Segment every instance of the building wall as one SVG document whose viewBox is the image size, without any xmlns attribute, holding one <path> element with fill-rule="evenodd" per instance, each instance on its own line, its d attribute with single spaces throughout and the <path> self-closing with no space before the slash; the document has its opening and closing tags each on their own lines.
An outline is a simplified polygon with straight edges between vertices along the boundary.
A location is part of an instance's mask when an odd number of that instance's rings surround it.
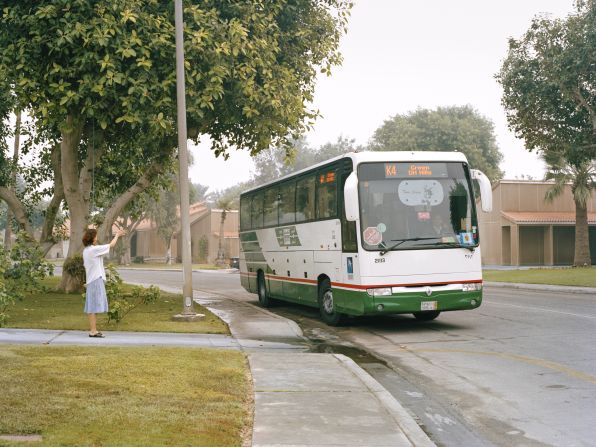
<svg viewBox="0 0 596 447">
<path fill-rule="evenodd" d="M 563 212 L 576 213 L 570 185 L 566 187 L 562 194 L 550 202 L 545 202 L 545 194 L 552 185 L 544 182 L 510 181 L 501 181 L 493 187 L 493 210 L 489 213 L 483 213 L 478 205 L 478 216 L 483 265 L 536 265 L 552 263 L 566 266 L 573 262 L 574 240 L 574 226 L 522 224 L 518 225 L 502 216 L 501 212 Z M 596 212 L 596 198 L 594 194 L 586 207 L 588 212 Z M 596 228 L 590 227 L 590 244 L 596 248 Z M 592 256 L 596 259 L 596 250 L 591 248 Z"/>
</svg>

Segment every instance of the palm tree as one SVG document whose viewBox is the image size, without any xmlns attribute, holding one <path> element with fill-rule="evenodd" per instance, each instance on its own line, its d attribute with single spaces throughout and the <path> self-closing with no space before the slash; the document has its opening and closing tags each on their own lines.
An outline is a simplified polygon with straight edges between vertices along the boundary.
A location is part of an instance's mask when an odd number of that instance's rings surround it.
<svg viewBox="0 0 596 447">
<path fill-rule="evenodd" d="M 570 183 L 576 210 L 575 241 L 574 266 L 591 266 L 591 261 L 589 239 L 589 230 L 587 214 L 587 203 L 590 199 L 592 192 L 596 187 L 596 163 L 592 160 L 582 160 L 576 163 L 567 162 L 562 152 L 556 151 L 547 151 L 541 155 L 547 166 L 547 172 L 544 180 L 554 180 L 554 185 L 546 192 L 545 200 L 551 201 L 562 193 L 566 185 Z"/>
<path fill-rule="evenodd" d="M 225 259 L 225 255 L 223 246 L 224 234 L 224 225 L 227 213 L 232 208 L 233 202 L 231 198 L 221 197 L 216 203 L 216 207 L 221 210 L 221 218 L 220 225 L 219 238 L 218 253 L 216 261 L 216 265 L 223 266 L 227 264 Z"/>
</svg>

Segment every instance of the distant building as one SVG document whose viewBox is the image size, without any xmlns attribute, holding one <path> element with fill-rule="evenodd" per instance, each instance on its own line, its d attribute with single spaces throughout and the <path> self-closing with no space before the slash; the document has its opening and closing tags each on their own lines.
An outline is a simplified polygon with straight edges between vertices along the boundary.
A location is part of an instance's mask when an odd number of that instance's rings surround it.
<svg viewBox="0 0 596 447">
<path fill-rule="evenodd" d="M 575 208 L 570 185 L 566 187 L 562 194 L 552 202 L 546 202 L 544 196 L 553 183 L 536 181 L 502 180 L 493 186 L 493 211 L 489 213 L 478 212 L 478 217 L 482 251 L 482 260 L 484 265 L 572 265 L 574 256 L 575 232 Z M 592 263 L 596 265 L 596 199 L 593 195 L 587 206 Z"/>
<path fill-rule="evenodd" d="M 191 252 L 192 262 L 213 264 L 217 258 L 221 217 L 222 211 L 217 209 L 209 209 L 204 203 L 192 204 L 190 210 L 191 240 Z M 155 223 L 149 220 L 145 220 L 139 224 L 131 239 L 131 257 L 133 261 L 137 257 L 141 257 L 145 260 L 155 260 L 164 261 L 166 253 L 166 245 L 164 240 L 158 235 Z M 226 213 L 224 228 L 224 239 L 223 247 L 226 259 L 239 256 L 239 237 L 238 233 L 239 223 L 237 210 L 231 210 Z M 178 230 L 174 235 L 171 248 L 171 255 L 174 260 L 181 261 L 181 242 Z"/>
</svg>

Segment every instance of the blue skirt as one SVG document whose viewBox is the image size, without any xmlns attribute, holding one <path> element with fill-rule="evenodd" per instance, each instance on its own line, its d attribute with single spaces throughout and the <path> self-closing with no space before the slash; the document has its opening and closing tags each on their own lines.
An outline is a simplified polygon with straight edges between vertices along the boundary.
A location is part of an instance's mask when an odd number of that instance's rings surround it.
<svg viewBox="0 0 596 447">
<path fill-rule="evenodd" d="M 108 304 L 106 291 L 103 278 L 101 277 L 86 285 L 86 297 L 84 311 L 87 314 L 104 313 L 108 312 Z"/>
</svg>

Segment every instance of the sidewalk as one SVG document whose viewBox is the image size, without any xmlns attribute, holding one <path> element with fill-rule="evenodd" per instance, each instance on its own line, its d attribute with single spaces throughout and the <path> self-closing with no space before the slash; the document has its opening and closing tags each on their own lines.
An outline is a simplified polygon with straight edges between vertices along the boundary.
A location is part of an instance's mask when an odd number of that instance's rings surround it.
<svg viewBox="0 0 596 447">
<path fill-rule="evenodd" d="M 255 398 L 252 445 L 256 447 L 341 446 L 349 447 L 414 446 L 435 446 L 411 416 L 389 392 L 348 357 L 337 354 L 308 353 L 309 346 L 296 323 L 253 305 L 221 296 L 195 292 L 195 300 L 210 309 L 229 324 L 233 336 L 200 334 L 105 332 L 107 338 L 99 339 L 88 338 L 87 332 L 15 329 L 0 329 L 0 343 L 19 343 L 61 345 L 134 346 L 144 345 L 161 346 L 191 346 L 224 349 L 237 349 L 246 352 L 253 378 Z"/>
<path fill-rule="evenodd" d="M 567 286 L 559 285 L 520 283 L 485 281 L 484 286 L 500 288 L 508 288 L 538 291 L 544 291 L 579 294 L 592 294 L 596 295 L 596 288 L 592 287 Z"/>
</svg>

